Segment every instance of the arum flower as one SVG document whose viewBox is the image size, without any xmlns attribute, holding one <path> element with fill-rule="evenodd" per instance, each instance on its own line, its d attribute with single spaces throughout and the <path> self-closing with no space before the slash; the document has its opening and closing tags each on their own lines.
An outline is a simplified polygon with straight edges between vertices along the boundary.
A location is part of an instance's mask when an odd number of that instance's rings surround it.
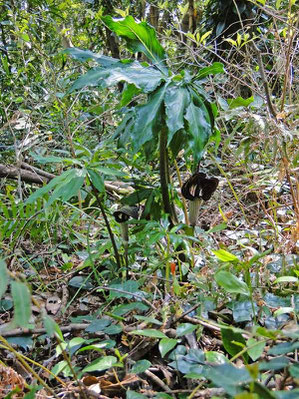
<svg viewBox="0 0 299 399">
<path fill-rule="evenodd" d="M 138 219 L 138 207 L 124 206 L 114 212 L 113 215 L 116 221 L 116 222 L 120 223 L 120 228 L 121 236 L 123 240 L 124 247 L 127 249 L 128 245 L 129 238 L 128 231 L 128 226 L 127 221 L 131 218 Z"/>
<path fill-rule="evenodd" d="M 205 173 L 197 172 L 190 177 L 182 186 L 182 194 L 189 202 L 189 218 L 190 224 L 193 228 L 195 226 L 198 218 L 199 212 L 200 207 L 203 201 L 209 200 L 215 191 L 218 185 L 219 181 L 216 177 L 207 178 Z"/>
</svg>

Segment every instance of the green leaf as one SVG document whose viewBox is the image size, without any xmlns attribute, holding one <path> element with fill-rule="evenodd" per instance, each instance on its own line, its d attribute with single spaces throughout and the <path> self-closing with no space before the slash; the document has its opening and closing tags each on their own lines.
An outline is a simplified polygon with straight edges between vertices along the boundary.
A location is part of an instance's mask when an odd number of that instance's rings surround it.
<svg viewBox="0 0 299 399">
<path fill-rule="evenodd" d="M 117 358 L 113 356 L 107 356 L 97 359 L 91 363 L 82 370 L 83 373 L 87 372 L 98 371 L 98 372 L 101 371 L 108 369 L 116 365 L 117 363 Z"/>
<path fill-rule="evenodd" d="M 160 326 L 164 324 L 160 321 L 152 317 L 148 317 L 139 315 L 134 315 L 134 317 L 135 319 L 145 321 L 146 323 L 155 324 Z"/>
<path fill-rule="evenodd" d="M 146 399 L 149 397 L 144 395 L 131 390 L 128 390 L 126 393 L 126 399 Z"/>
<path fill-rule="evenodd" d="M 221 334 L 224 348 L 231 356 L 235 356 L 236 355 L 246 346 L 246 342 L 242 335 L 242 334 L 239 333 L 232 330 L 234 329 L 228 328 L 222 328 L 221 330 Z M 244 353 L 243 356 L 245 361 L 248 362 L 248 357 L 247 353 Z"/>
<path fill-rule="evenodd" d="M 135 330 L 130 333 L 131 334 L 143 336 L 154 338 L 167 338 L 167 336 L 165 334 L 158 330 L 152 329 L 145 329 L 143 330 Z"/>
<path fill-rule="evenodd" d="M 39 198 L 48 193 L 53 189 L 54 189 L 52 196 L 49 200 L 47 205 L 51 204 L 52 202 L 60 197 L 65 201 L 69 199 L 78 192 L 78 186 L 80 188 L 83 183 L 86 172 L 86 170 L 74 169 L 75 168 L 67 170 L 60 175 L 51 180 L 46 186 L 42 187 L 29 196 L 29 197 L 25 202 L 25 204 L 30 204 L 35 202 Z M 65 186 L 69 186 L 67 190 L 65 190 Z"/>
<path fill-rule="evenodd" d="M 90 179 L 90 180 L 99 193 L 101 193 L 105 192 L 105 185 L 103 180 L 100 174 L 96 171 L 91 169 L 87 169 L 88 175 Z"/>
<path fill-rule="evenodd" d="M 132 16 L 128 16 L 121 20 L 113 20 L 111 16 L 105 16 L 101 18 L 109 28 L 111 30 L 119 36 L 125 39 L 127 44 L 127 48 L 134 53 L 141 52 L 147 56 L 163 73 L 168 74 L 168 70 L 165 63 L 165 53 L 163 48 L 157 39 L 155 30 L 145 22 L 136 23 Z"/>
<path fill-rule="evenodd" d="M 299 343 L 298 341 L 296 342 L 287 342 L 278 344 L 269 349 L 270 350 L 266 353 L 269 355 L 280 355 L 285 354 L 290 352 L 294 352 L 297 349 L 299 349 Z"/>
<path fill-rule="evenodd" d="M 189 145 L 189 149 L 192 150 L 193 155 L 196 165 L 201 158 L 204 148 L 208 141 L 212 133 L 212 126 L 210 116 L 208 111 L 203 102 L 198 107 L 192 100 L 186 109 L 185 118 L 188 123 L 187 130 L 190 136 Z"/>
<path fill-rule="evenodd" d="M 209 352 L 205 352 L 205 358 L 207 362 L 211 363 L 220 364 L 224 364 L 228 362 L 229 362 L 228 358 L 226 357 L 221 353 L 214 351 L 207 351 Z"/>
<path fill-rule="evenodd" d="M 218 365 L 204 369 L 204 373 L 205 377 L 213 382 L 217 386 L 223 388 L 229 395 L 233 396 L 243 391 L 242 386 L 246 383 L 250 382 L 251 378 L 249 372 L 244 368 L 238 368 L 229 363 Z"/>
<path fill-rule="evenodd" d="M 143 373 L 145 371 L 151 366 L 151 362 L 147 360 L 143 359 L 138 361 L 133 365 L 133 366 L 131 370 L 132 373 L 137 374 Z"/>
<path fill-rule="evenodd" d="M 139 106 L 135 107 L 134 124 L 131 132 L 133 148 L 134 151 L 138 151 L 144 143 L 151 141 L 157 133 L 158 127 L 162 117 L 161 110 L 162 112 L 162 105 L 167 85 L 163 85 L 154 92 L 154 93 L 150 95 L 146 104 Z"/>
<path fill-rule="evenodd" d="M 179 337 L 192 333 L 198 326 L 190 323 L 183 323 L 178 326 L 176 330 L 176 336 Z"/>
<path fill-rule="evenodd" d="M 221 250 L 212 250 L 212 251 L 216 256 L 218 259 L 224 262 L 231 262 L 238 261 L 238 258 L 234 255 L 223 249 L 219 249 Z"/>
<path fill-rule="evenodd" d="M 60 199 L 65 202 L 74 196 L 77 196 L 80 189 L 83 185 L 86 173 L 86 169 L 71 169 L 71 173 L 69 173 L 67 178 L 58 184 L 56 186 L 52 194 L 47 202 L 46 206 L 50 206 L 52 203 L 58 199 Z"/>
<path fill-rule="evenodd" d="M 196 80 L 200 80 L 204 78 L 209 75 L 213 75 L 217 74 L 222 73 L 224 72 L 224 68 L 222 63 L 218 62 L 215 62 L 210 66 L 202 68 L 194 78 Z"/>
<path fill-rule="evenodd" d="M 187 105 L 190 100 L 190 96 L 187 89 L 184 87 L 180 87 L 176 85 L 168 86 L 165 95 L 166 119 L 168 130 L 168 144 L 170 143 L 175 133 L 179 130 L 184 128 L 184 114 L 186 110 Z"/>
<path fill-rule="evenodd" d="M 227 271 L 221 270 L 215 274 L 215 279 L 218 285 L 224 288 L 227 292 L 234 293 L 242 294 L 248 296 L 250 295 L 250 291 L 246 283 L 240 280 L 234 275 Z"/>
<path fill-rule="evenodd" d="M 266 342 L 264 341 L 258 341 L 253 338 L 249 338 L 247 341 L 247 345 L 248 349 L 247 352 L 250 357 L 253 361 L 255 361 L 260 358 L 263 353 Z"/>
<path fill-rule="evenodd" d="M 135 86 L 140 89 L 145 93 L 149 93 L 155 90 L 165 78 L 160 71 L 152 67 L 143 67 L 139 62 L 135 61 L 128 64 L 124 64 L 120 60 L 119 63 L 107 68 L 98 67 L 91 69 L 86 73 L 78 78 L 73 84 L 68 91 L 68 94 L 87 86 L 94 86 L 104 88 L 113 86 L 120 82 L 126 82 Z"/>
<path fill-rule="evenodd" d="M 6 263 L 3 261 L 5 260 L 0 259 L 0 299 L 6 291 L 8 284 L 9 280 L 9 276 L 7 270 Z"/>
<path fill-rule="evenodd" d="M 12 324 L 16 327 L 26 328 L 30 327 L 29 321 L 31 317 L 31 296 L 28 288 L 26 284 L 18 281 L 11 281 L 11 291 L 14 304 L 14 316 Z"/>
<path fill-rule="evenodd" d="M 119 63 L 119 59 L 117 59 L 110 57 L 94 53 L 89 50 L 83 50 L 78 48 L 72 47 L 74 48 L 69 48 L 62 51 L 62 53 L 69 54 L 74 58 L 82 62 L 84 62 L 91 59 L 95 61 L 103 67 L 107 68 L 111 67 L 116 64 Z"/>
<path fill-rule="evenodd" d="M 49 337 L 51 337 L 55 336 L 55 333 L 58 336 L 61 341 L 64 341 L 63 335 L 59 326 L 50 316 L 46 315 L 43 317 L 43 321 L 46 332 L 47 333 Z"/>
<path fill-rule="evenodd" d="M 179 340 L 168 338 L 164 338 L 160 340 L 159 345 L 159 350 L 161 354 L 162 358 L 171 350 L 177 345 L 178 341 Z"/>
<path fill-rule="evenodd" d="M 254 97 L 252 96 L 246 99 L 245 99 L 241 97 L 237 97 L 236 99 L 228 99 L 227 102 L 229 104 L 229 108 L 231 109 L 241 107 L 247 107 L 254 101 Z"/>
</svg>

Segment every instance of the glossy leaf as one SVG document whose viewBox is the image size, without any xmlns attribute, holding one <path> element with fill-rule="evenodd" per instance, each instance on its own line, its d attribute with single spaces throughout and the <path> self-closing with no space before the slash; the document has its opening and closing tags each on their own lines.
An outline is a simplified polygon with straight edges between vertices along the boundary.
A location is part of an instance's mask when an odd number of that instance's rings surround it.
<svg viewBox="0 0 299 399">
<path fill-rule="evenodd" d="M 135 115 L 134 123 L 131 134 L 132 134 L 132 142 L 134 151 L 138 151 L 144 143 L 151 141 L 158 132 L 159 128 L 158 126 L 161 122 L 162 114 L 162 106 L 166 89 L 166 85 L 163 85 L 152 94 L 149 98 L 146 104 L 139 106 L 135 107 L 136 117 Z"/>
<path fill-rule="evenodd" d="M 195 104 L 192 100 L 186 108 L 185 118 L 187 122 L 187 130 L 190 136 L 189 147 L 192 151 L 195 163 L 197 164 L 200 159 L 201 159 L 204 148 L 208 141 L 212 133 L 212 127 L 209 113 L 203 103 L 199 106 L 195 105 Z"/>
<path fill-rule="evenodd" d="M 8 285 L 9 279 L 6 264 L 4 261 L 5 260 L 0 259 L 0 299 L 6 291 Z"/>
<path fill-rule="evenodd" d="M 26 284 L 22 282 L 16 281 L 11 281 L 11 292 L 14 304 L 14 312 L 13 325 L 16 327 L 28 328 L 30 326 L 29 322 L 31 317 L 31 296 L 28 288 Z"/>
<path fill-rule="evenodd" d="M 227 271 L 221 270 L 215 274 L 215 279 L 217 283 L 217 284 L 225 289 L 225 291 L 232 293 L 242 294 L 247 296 L 251 295 L 248 287 L 246 283 L 240 280 L 234 275 Z"/>
<path fill-rule="evenodd" d="M 125 39 L 127 44 L 128 49 L 134 53 L 141 52 L 147 56 L 154 64 L 158 68 L 166 74 L 169 74 L 165 63 L 165 53 L 163 48 L 157 39 L 155 30 L 145 22 L 136 23 L 132 16 L 128 16 L 121 20 L 115 20 L 110 16 L 105 16 L 101 18 L 109 28 L 111 30 L 119 36 Z"/>
<path fill-rule="evenodd" d="M 168 130 L 168 144 L 170 143 L 175 133 L 179 130 L 184 128 L 184 116 L 190 97 L 188 90 L 184 87 L 179 87 L 175 85 L 172 85 L 167 88 L 165 95 L 166 119 Z"/>
</svg>

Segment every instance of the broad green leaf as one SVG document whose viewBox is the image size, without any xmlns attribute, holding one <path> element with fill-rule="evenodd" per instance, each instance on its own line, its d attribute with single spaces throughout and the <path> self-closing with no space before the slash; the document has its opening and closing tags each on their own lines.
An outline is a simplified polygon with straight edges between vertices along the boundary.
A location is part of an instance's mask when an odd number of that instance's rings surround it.
<svg viewBox="0 0 299 399">
<path fill-rule="evenodd" d="M 176 330 L 176 336 L 179 337 L 192 333 L 198 326 L 190 323 L 183 323 L 178 326 Z"/>
<path fill-rule="evenodd" d="M 260 358 L 263 353 L 266 342 L 264 341 L 258 341 L 253 338 L 249 338 L 247 341 L 247 345 L 248 349 L 247 352 L 250 357 L 253 361 L 255 361 Z"/>
<path fill-rule="evenodd" d="M 197 164 L 200 159 L 201 159 L 204 148 L 208 141 L 212 133 L 212 127 L 209 113 L 203 102 L 199 106 L 195 105 L 193 101 L 191 101 L 186 109 L 185 118 L 188 124 L 187 129 L 190 136 L 189 145 L 189 149 L 193 152 L 194 162 Z"/>
<path fill-rule="evenodd" d="M 22 282 L 16 281 L 11 281 L 11 291 L 14 304 L 14 312 L 13 325 L 18 327 L 27 328 L 30 326 L 29 322 L 31 315 L 31 296 L 28 288 L 26 284 Z"/>
<path fill-rule="evenodd" d="M 226 357 L 221 353 L 214 351 L 207 351 L 209 352 L 205 352 L 205 358 L 207 362 L 212 363 L 219 364 L 223 364 L 229 362 L 228 358 Z"/>
<path fill-rule="evenodd" d="M 237 293 L 242 294 L 248 296 L 250 295 L 250 291 L 246 283 L 240 280 L 234 275 L 227 271 L 221 270 L 215 274 L 215 279 L 217 283 L 217 284 L 224 288 L 227 292 L 233 293 Z"/>
<path fill-rule="evenodd" d="M 93 333 L 102 331 L 106 328 L 111 324 L 111 320 L 101 318 L 103 319 L 97 319 L 92 322 L 86 329 L 87 332 Z"/>
<path fill-rule="evenodd" d="M 258 396 L 259 398 L 264 399 L 277 399 L 277 397 L 274 392 L 272 392 L 264 385 L 257 381 L 254 381 L 253 386 L 253 392 L 255 392 Z"/>
<path fill-rule="evenodd" d="M 251 377 L 248 371 L 244 368 L 238 368 L 229 363 L 218 365 L 209 368 L 205 368 L 203 372 L 206 378 L 210 380 L 217 386 L 223 388 L 229 395 L 234 396 L 242 391 L 242 385 L 251 381 Z"/>
<path fill-rule="evenodd" d="M 119 36 L 125 39 L 127 44 L 128 49 L 134 53 L 141 52 L 145 54 L 154 64 L 158 68 L 164 73 L 168 75 L 168 70 L 165 64 L 165 53 L 163 48 L 157 39 L 155 30 L 145 22 L 136 23 L 132 16 L 128 16 L 121 20 L 115 20 L 110 16 L 105 16 L 101 18 L 109 28 Z"/>
<path fill-rule="evenodd" d="M 130 333 L 131 334 L 143 336 L 154 338 L 167 338 L 167 336 L 165 334 L 158 330 L 150 329 L 145 329 L 143 330 L 135 330 Z"/>
<path fill-rule="evenodd" d="M 56 177 L 53 179 L 46 185 L 42 187 L 37 190 L 32 194 L 29 197 L 25 202 L 25 204 L 30 204 L 34 202 L 45 194 L 49 192 L 56 187 L 71 180 L 73 176 L 73 170 L 75 169 L 69 169 L 61 174 L 61 175 Z"/>
<path fill-rule="evenodd" d="M 224 328 L 226 329 L 221 328 L 221 334 L 224 348 L 231 356 L 235 356 L 236 355 L 246 346 L 246 342 L 241 333 L 236 332 L 229 328 Z M 243 356 L 246 362 L 248 362 L 248 357 L 247 353 L 244 353 Z"/>
<path fill-rule="evenodd" d="M 143 105 L 135 107 L 136 116 L 134 120 L 134 124 L 131 131 L 133 148 L 134 151 L 138 151 L 141 147 L 145 143 L 152 140 L 154 136 L 158 133 L 157 131 L 162 115 L 162 105 L 167 85 L 163 85 L 154 92 L 154 93 L 149 96 L 147 103 Z"/>
<path fill-rule="evenodd" d="M 168 130 L 168 144 L 170 143 L 175 133 L 179 130 L 184 128 L 184 114 L 187 106 L 190 100 L 190 97 L 188 91 L 185 87 L 180 87 L 172 85 L 167 88 L 165 95 L 166 119 Z"/>
<path fill-rule="evenodd" d="M 290 358 L 284 357 L 286 356 L 282 356 L 280 357 L 276 357 L 267 362 L 266 361 L 262 362 L 259 363 L 259 369 L 260 371 L 277 370 L 283 369 L 289 365 L 291 361 Z"/>
<path fill-rule="evenodd" d="M 227 102 L 229 104 L 229 108 L 232 109 L 240 107 L 247 107 L 254 101 L 254 97 L 252 96 L 246 99 L 245 99 L 241 97 L 237 97 L 236 99 L 228 99 Z"/>
<path fill-rule="evenodd" d="M 74 58 L 82 62 L 84 62 L 91 59 L 95 61 L 103 67 L 108 68 L 109 68 L 113 66 L 118 63 L 119 63 L 119 59 L 117 59 L 110 57 L 94 53 L 89 50 L 83 50 L 78 48 L 72 47 L 74 48 L 69 48 L 62 51 L 62 53 L 69 54 Z"/>
<path fill-rule="evenodd" d="M 221 250 L 212 250 L 212 251 L 216 256 L 218 259 L 224 262 L 231 262 L 238 261 L 238 258 L 234 255 L 223 249 L 219 249 Z"/>
<path fill-rule="evenodd" d="M 199 80 L 204 78 L 209 75 L 213 75 L 221 73 L 225 72 L 224 71 L 223 64 L 219 62 L 215 62 L 210 66 L 202 68 L 194 78 L 195 80 Z"/>
<path fill-rule="evenodd" d="M 104 182 L 100 174 L 96 171 L 91 169 L 87 169 L 88 174 L 91 181 L 95 188 L 101 193 L 105 192 L 105 187 Z"/>
<path fill-rule="evenodd" d="M 85 169 L 71 169 L 72 173 L 69 174 L 67 179 L 58 184 L 47 202 L 46 206 L 50 206 L 55 200 L 60 199 L 64 202 L 68 201 L 71 198 L 78 195 L 78 192 L 81 188 L 84 182 L 86 171 Z"/>
<path fill-rule="evenodd" d="M 162 358 L 171 350 L 177 345 L 178 341 L 178 340 L 170 338 L 164 338 L 160 340 L 159 345 L 159 350 L 161 354 Z"/>
<path fill-rule="evenodd" d="M 5 260 L 0 259 L 0 299 L 6 291 L 8 284 L 9 280 L 9 276 L 7 270 L 6 263 L 3 261 Z"/>
<path fill-rule="evenodd" d="M 91 363 L 82 370 L 83 373 L 87 372 L 98 371 L 98 372 L 101 371 L 108 369 L 116 365 L 117 363 L 117 358 L 113 356 L 107 356 L 97 359 Z"/>
<path fill-rule="evenodd" d="M 132 373 L 137 374 L 143 373 L 145 371 L 151 366 L 151 362 L 145 359 L 143 359 L 138 361 L 133 365 L 133 366 L 131 370 Z"/>
<path fill-rule="evenodd" d="M 128 84 L 126 88 L 122 91 L 122 97 L 119 106 L 122 107 L 123 107 L 130 103 L 134 96 L 135 96 L 141 92 L 141 90 L 137 88 L 134 84 Z"/>
<path fill-rule="evenodd" d="M 299 343 L 298 341 L 296 342 L 287 342 L 278 344 L 269 349 L 270 350 L 266 353 L 269 355 L 279 355 L 286 354 L 292 352 L 293 352 L 297 349 L 299 349 Z"/>
<path fill-rule="evenodd" d="M 68 94 L 87 86 L 95 86 L 103 88 L 113 86 L 120 82 L 126 82 L 134 85 L 145 93 L 149 93 L 155 90 L 164 78 L 160 71 L 152 67 L 143 67 L 139 62 L 135 61 L 128 64 L 124 64 L 120 60 L 119 63 L 108 68 L 97 67 L 89 70 L 87 73 L 81 76 L 76 80 L 68 91 Z"/>
</svg>

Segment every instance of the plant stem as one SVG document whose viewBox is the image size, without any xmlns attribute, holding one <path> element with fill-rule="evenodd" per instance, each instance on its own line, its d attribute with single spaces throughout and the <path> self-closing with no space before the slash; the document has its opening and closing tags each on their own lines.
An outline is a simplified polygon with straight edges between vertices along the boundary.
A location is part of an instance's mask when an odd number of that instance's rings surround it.
<svg viewBox="0 0 299 399">
<path fill-rule="evenodd" d="M 90 180 L 90 183 L 92 187 L 93 192 L 96 198 L 105 222 L 111 241 L 113 248 L 117 265 L 120 270 L 121 268 L 121 263 L 119 253 L 117 247 L 111 227 L 105 211 L 104 207 L 97 190 L 96 188 Z"/>
<path fill-rule="evenodd" d="M 170 182 L 169 175 L 169 170 L 167 150 L 167 127 L 165 126 L 161 129 L 160 136 L 160 180 L 162 196 L 163 205 L 165 213 L 169 214 L 170 221 L 172 227 L 177 223 L 177 218 L 174 207 L 170 200 L 169 191 L 168 187 Z"/>
</svg>

